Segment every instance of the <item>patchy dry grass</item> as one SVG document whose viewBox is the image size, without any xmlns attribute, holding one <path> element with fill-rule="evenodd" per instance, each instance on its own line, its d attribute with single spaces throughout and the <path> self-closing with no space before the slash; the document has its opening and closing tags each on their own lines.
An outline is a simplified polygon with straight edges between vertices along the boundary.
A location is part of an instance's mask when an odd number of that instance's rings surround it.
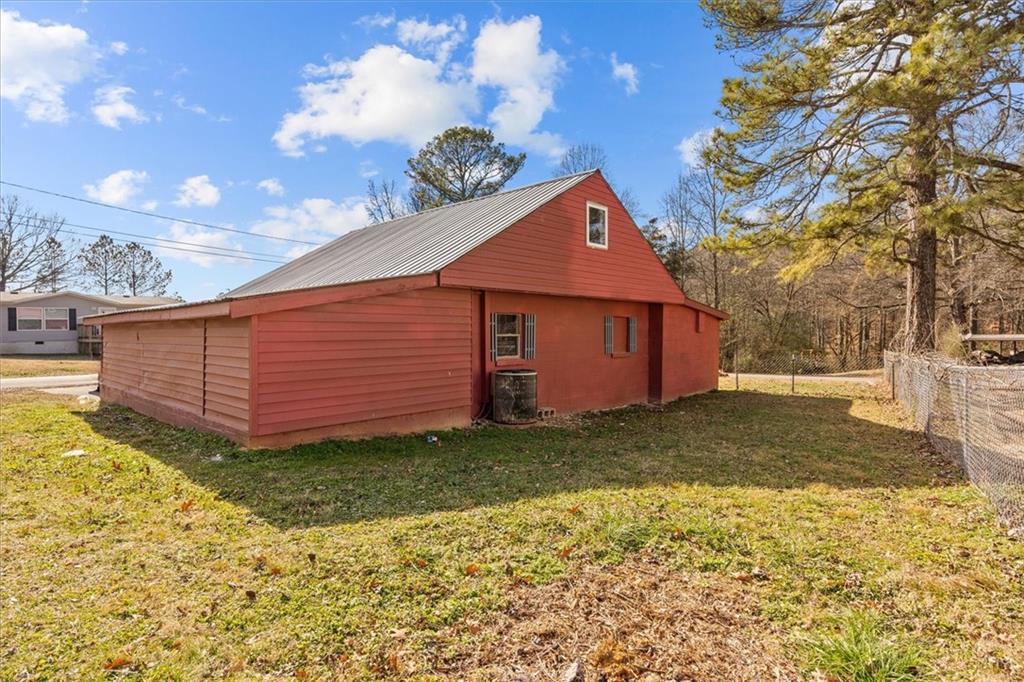
<svg viewBox="0 0 1024 682">
<path fill-rule="evenodd" d="M 91 359 L 87 356 L 79 355 L 33 355 L 31 356 L 0 356 L 0 377 L 7 378 L 46 376 L 58 376 L 80 374 L 93 374 L 99 372 L 99 359 Z"/>
<path fill-rule="evenodd" d="M 561 595 L 590 579 L 590 597 L 562 601 L 562 623 L 605 608 L 594 604 L 609 576 L 652 561 L 672 594 L 695 593 L 679 607 L 697 615 L 716 612 L 716 604 L 735 603 L 740 646 L 760 648 L 785 671 L 827 666 L 809 643 L 844 642 L 844 613 L 869 619 L 878 634 L 869 644 L 915 654 L 911 674 L 964 680 L 1020 678 L 1024 671 L 1024 547 L 1004 537 L 984 499 L 907 428 L 894 404 L 876 399 L 871 386 L 808 384 L 790 397 L 788 384 L 748 382 L 742 392 L 724 391 L 680 400 L 662 409 L 633 408 L 586 416 L 567 426 L 520 430 L 487 428 L 441 434 L 440 447 L 412 437 L 305 445 L 285 451 L 242 451 L 221 438 L 166 426 L 119 407 L 89 410 L 55 397 L 3 397 L 2 604 L 0 677 L 98 679 L 118 671 L 148 678 L 251 677 L 434 678 L 472 659 L 502 671 L 523 639 L 500 635 L 530 630 L 528 611 L 547 618 L 533 589 Z M 653 652 L 636 643 L 656 640 L 626 611 L 609 610 L 610 627 L 581 626 L 575 644 L 563 634 L 542 662 L 553 669 L 579 658 L 597 665 L 641 665 L 670 656 L 679 639 L 665 638 Z M 715 655 L 715 621 L 698 632 Z M 63 457 L 71 449 L 85 449 L 85 456 Z"/>
</svg>

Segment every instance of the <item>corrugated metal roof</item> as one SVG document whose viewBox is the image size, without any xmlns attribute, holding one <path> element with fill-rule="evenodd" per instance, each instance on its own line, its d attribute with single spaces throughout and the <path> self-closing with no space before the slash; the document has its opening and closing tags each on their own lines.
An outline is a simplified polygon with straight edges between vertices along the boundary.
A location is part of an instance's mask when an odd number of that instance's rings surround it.
<svg viewBox="0 0 1024 682">
<path fill-rule="evenodd" d="M 177 303 L 178 299 L 172 297 L 158 296 L 127 296 L 84 293 L 68 290 L 63 290 L 55 292 L 0 292 L 0 305 L 12 305 L 63 296 L 77 297 L 92 300 L 98 303 L 121 307 L 128 306 L 136 307 L 145 306 L 152 306 Z"/>
<path fill-rule="evenodd" d="M 308 253 L 227 293 L 225 298 L 232 298 L 436 272 L 507 228 L 540 206 L 586 179 L 597 171 L 588 171 L 421 212 L 351 232 Z"/>
</svg>

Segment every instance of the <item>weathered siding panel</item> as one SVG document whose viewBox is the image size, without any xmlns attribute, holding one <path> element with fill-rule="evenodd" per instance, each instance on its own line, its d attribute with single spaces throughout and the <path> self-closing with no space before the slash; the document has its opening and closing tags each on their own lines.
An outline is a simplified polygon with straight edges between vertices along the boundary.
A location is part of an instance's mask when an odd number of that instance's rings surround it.
<svg viewBox="0 0 1024 682">
<path fill-rule="evenodd" d="M 241 438 L 248 432 L 249 358 L 248 319 L 210 318 L 179 321 L 113 324 L 105 325 L 103 335 L 104 350 L 101 367 L 101 392 L 104 400 L 125 405 L 144 413 L 173 423 L 207 428 Z"/>
<path fill-rule="evenodd" d="M 204 414 L 206 419 L 238 431 L 247 431 L 249 419 L 249 319 L 211 318 L 206 321 L 205 387 Z"/>
<path fill-rule="evenodd" d="M 555 198 L 488 241 L 443 269 L 441 273 L 441 286 L 449 286 L 636 301 L 659 301 L 683 303 L 683 295 L 602 177 L 595 175 Z M 591 248 L 586 245 L 586 205 L 589 200 L 608 207 L 609 232 L 608 249 Z"/>
<path fill-rule="evenodd" d="M 203 368 L 204 320 L 118 325 L 109 325 L 103 329 L 104 351 L 102 361 L 102 386 L 159 403 L 173 410 L 201 416 L 203 404 Z"/>
<path fill-rule="evenodd" d="M 256 436 L 334 428 L 338 434 L 408 430 L 409 416 L 430 413 L 438 416 L 432 421 L 415 421 L 417 429 L 469 423 L 471 395 L 471 291 L 428 289 L 259 315 L 256 324 Z M 373 421 L 374 426 L 363 429 L 346 429 L 346 425 Z"/>
</svg>

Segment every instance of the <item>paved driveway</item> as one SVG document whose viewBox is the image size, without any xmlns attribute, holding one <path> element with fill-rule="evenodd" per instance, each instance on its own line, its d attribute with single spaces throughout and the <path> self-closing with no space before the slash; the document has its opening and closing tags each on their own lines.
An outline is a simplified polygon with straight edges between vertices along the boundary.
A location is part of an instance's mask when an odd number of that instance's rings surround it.
<svg viewBox="0 0 1024 682">
<path fill-rule="evenodd" d="M 98 374 L 86 374 L 84 375 L 76 375 L 36 377 L 0 378 L 0 391 L 20 389 L 37 390 L 50 393 L 73 395 L 85 395 L 96 390 L 98 386 Z"/>
</svg>

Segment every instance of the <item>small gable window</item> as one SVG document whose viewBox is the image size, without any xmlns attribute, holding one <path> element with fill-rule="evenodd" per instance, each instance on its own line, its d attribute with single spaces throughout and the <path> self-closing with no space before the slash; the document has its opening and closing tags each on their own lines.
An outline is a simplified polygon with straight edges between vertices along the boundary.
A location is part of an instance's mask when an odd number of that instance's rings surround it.
<svg viewBox="0 0 1024 682">
<path fill-rule="evenodd" d="M 590 202 L 587 202 L 587 246 L 594 248 L 608 249 L 608 209 L 601 205 Z"/>
</svg>

